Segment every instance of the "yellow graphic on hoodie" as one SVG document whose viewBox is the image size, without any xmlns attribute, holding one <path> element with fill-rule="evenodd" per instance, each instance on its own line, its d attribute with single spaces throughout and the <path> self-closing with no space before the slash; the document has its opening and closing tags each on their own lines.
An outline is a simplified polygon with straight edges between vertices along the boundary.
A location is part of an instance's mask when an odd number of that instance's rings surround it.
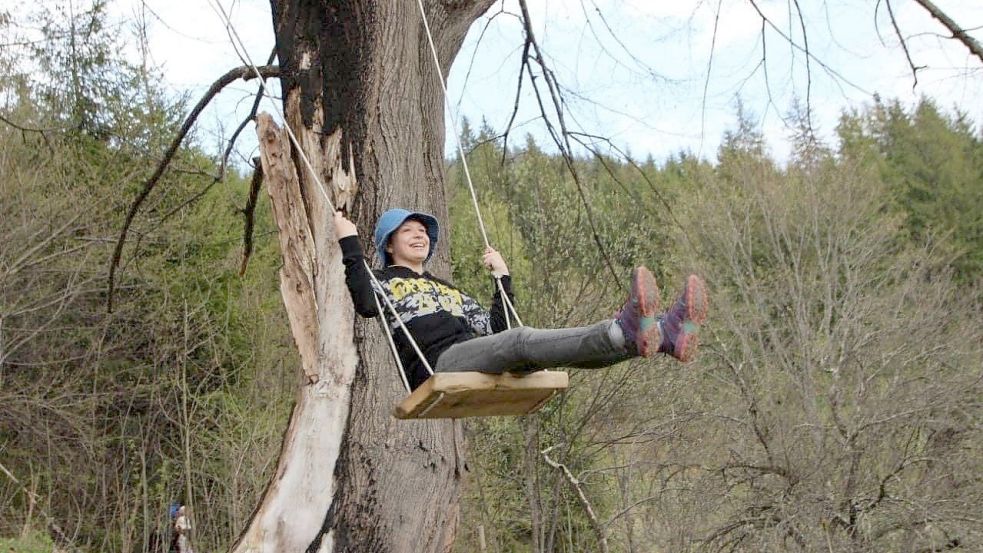
<svg viewBox="0 0 983 553">
<path fill-rule="evenodd" d="M 404 324 L 418 317 L 445 311 L 456 317 L 463 318 L 476 334 L 483 335 L 491 333 L 490 316 L 476 301 L 450 286 L 427 278 L 402 278 L 397 277 L 388 279 L 382 283 L 385 290 Z"/>
</svg>

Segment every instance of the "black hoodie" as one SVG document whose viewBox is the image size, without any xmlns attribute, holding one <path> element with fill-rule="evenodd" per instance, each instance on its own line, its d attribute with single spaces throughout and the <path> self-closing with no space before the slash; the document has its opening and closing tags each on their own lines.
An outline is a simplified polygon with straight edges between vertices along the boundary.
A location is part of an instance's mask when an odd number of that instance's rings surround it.
<svg viewBox="0 0 983 553">
<path fill-rule="evenodd" d="M 451 284 L 426 272 L 420 274 L 407 267 L 393 265 L 381 270 L 373 271 L 384 291 L 431 367 L 435 367 L 440 354 L 453 345 L 475 337 L 499 332 L 507 328 L 506 314 L 501 295 L 496 288 L 493 294 L 494 300 L 491 312 L 486 311 L 472 298 L 461 292 Z M 346 273 L 346 281 L 357 313 L 364 317 L 375 317 L 378 313 L 371 280 L 366 269 L 362 247 L 356 235 L 340 239 Z M 414 389 L 430 377 L 428 372 L 383 301 L 379 299 L 383 308 L 410 386 Z M 510 276 L 503 276 L 500 281 L 513 304 Z"/>
</svg>

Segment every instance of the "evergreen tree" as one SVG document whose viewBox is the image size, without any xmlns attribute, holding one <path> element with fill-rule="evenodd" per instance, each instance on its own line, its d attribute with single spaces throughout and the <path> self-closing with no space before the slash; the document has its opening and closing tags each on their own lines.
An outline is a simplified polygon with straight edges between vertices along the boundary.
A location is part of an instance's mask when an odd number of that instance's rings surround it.
<svg viewBox="0 0 983 553">
<path fill-rule="evenodd" d="M 952 265 L 962 281 L 972 281 L 983 275 L 983 162 L 983 144 L 965 113 L 946 115 L 931 100 L 923 99 L 909 112 L 897 101 L 886 104 L 879 101 L 864 112 L 844 115 L 837 130 L 841 143 L 841 154 L 847 158 L 876 164 L 892 195 L 894 208 L 906 216 L 904 227 L 906 238 L 916 243 L 935 243 L 948 249 L 953 257 Z"/>
</svg>

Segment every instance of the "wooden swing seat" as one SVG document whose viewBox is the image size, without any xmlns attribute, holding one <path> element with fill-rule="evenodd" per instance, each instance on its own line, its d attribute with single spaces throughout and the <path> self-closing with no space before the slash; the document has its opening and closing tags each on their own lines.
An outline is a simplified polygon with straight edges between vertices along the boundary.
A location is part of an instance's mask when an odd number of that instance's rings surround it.
<svg viewBox="0 0 983 553">
<path fill-rule="evenodd" d="M 567 372 L 547 371 L 519 375 L 508 373 L 499 375 L 476 372 L 451 372 L 435 373 L 395 407 L 393 414 L 397 419 L 422 419 L 525 415 L 538 411 L 549 399 L 568 388 L 569 378 Z"/>
</svg>

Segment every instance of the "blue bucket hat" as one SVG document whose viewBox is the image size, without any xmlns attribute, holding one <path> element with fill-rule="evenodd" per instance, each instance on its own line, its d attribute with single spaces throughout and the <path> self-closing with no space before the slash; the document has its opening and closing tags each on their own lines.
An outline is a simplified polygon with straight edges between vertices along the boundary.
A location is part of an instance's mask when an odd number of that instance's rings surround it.
<svg viewBox="0 0 983 553">
<path fill-rule="evenodd" d="M 391 257 L 386 250 L 391 234 L 397 230 L 407 219 L 414 219 L 419 221 L 425 226 L 429 240 L 429 250 L 425 262 L 431 258 L 435 250 L 439 234 L 439 225 L 437 219 L 431 215 L 420 212 L 413 212 L 399 207 L 385 212 L 379 217 L 375 227 L 374 240 L 377 254 L 382 262 L 383 266 L 389 266 L 392 262 Z"/>
</svg>

